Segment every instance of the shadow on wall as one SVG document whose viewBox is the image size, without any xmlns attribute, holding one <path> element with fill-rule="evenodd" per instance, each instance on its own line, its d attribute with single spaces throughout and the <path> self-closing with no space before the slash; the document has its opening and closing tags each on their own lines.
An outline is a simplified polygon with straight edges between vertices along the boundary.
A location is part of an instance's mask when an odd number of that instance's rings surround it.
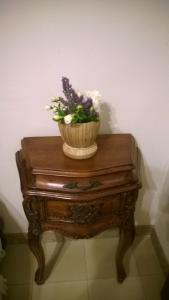
<svg viewBox="0 0 169 300">
<path fill-rule="evenodd" d="M 11 229 L 14 228 L 14 231 L 17 233 L 15 234 L 22 232 L 22 230 L 18 222 L 17 223 L 17 218 L 19 221 L 22 217 L 15 208 L 16 207 L 12 206 L 10 202 L 1 194 L 0 195 L 0 215 L 3 221 L 4 226 L 3 231 L 4 229 L 4 233 L 7 237 L 8 233 L 6 227 L 7 222 L 9 224 L 10 224 Z M 6 207 L 11 207 L 11 209 L 10 209 L 16 217 L 14 218 L 9 211 L 10 210 Z M 7 205 L 4 204 L 6 203 Z"/>
<path fill-rule="evenodd" d="M 169 244 L 169 168 L 168 170 L 165 177 L 163 187 L 162 185 L 160 196 L 159 194 L 159 199 L 158 218 L 156 223 L 156 227 L 157 227 L 163 240 Z M 168 258 L 169 260 L 169 257 Z"/>
<path fill-rule="evenodd" d="M 11 230 L 10 231 L 11 232 L 19 233 L 23 231 L 21 228 L 21 227 L 19 224 L 23 218 L 24 220 L 22 221 L 25 221 L 24 217 L 21 215 L 11 203 L 11 202 L 8 201 L 4 195 L 0 194 L 0 215 L 1 215 L 4 222 L 4 228 L 5 232 L 7 232 L 10 230 L 5 228 L 7 223 Z M 10 207 L 10 211 L 14 212 L 12 216 L 11 213 L 10 214 L 8 207 Z"/>
<path fill-rule="evenodd" d="M 111 107 L 105 102 L 104 102 L 102 103 L 101 104 L 101 122 L 100 133 L 110 134 L 114 132 L 114 129 L 117 122 L 116 119 L 115 114 L 115 110 Z"/>
<path fill-rule="evenodd" d="M 154 196 L 157 188 L 153 179 L 153 177 L 143 156 L 140 151 L 141 160 L 140 165 L 140 179 L 142 186 L 142 187 L 139 191 L 138 199 L 136 204 L 136 208 L 135 219 L 137 224 L 142 224 L 147 225 L 153 223 L 151 222 L 150 213 L 151 209 L 153 200 L 154 200 Z"/>
<path fill-rule="evenodd" d="M 30 251 L 28 250 L 27 245 L 21 244 L 17 244 L 21 242 L 16 233 L 15 237 L 15 241 L 12 239 L 8 239 L 8 234 L 4 234 L 7 238 L 7 245 L 5 249 L 6 254 L 1 264 L 1 274 L 6 278 L 7 282 L 7 294 L 10 299 L 14 297 L 12 296 L 13 290 L 12 285 L 15 284 L 25 283 L 27 284 L 31 282 L 32 278 L 32 256 Z M 4 223 L 10 223 L 11 229 L 13 225 L 16 232 L 21 232 L 22 230 L 17 219 L 23 218 L 12 205 L 12 212 L 17 217 L 13 217 L 10 213 L 8 208 L 9 203 L 1 193 L 0 198 L 0 215 L 2 218 Z M 29 288 L 27 292 L 29 294 L 28 299 L 31 299 L 31 291 Z"/>
</svg>

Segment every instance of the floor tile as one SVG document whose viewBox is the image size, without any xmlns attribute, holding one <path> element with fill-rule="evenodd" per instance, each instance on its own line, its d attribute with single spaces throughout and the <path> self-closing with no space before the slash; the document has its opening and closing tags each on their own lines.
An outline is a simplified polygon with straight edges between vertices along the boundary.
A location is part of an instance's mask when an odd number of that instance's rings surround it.
<svg viewBox="0 0 169 300">
<path fill-rule="evenodd" d="M 136 243 L 134 244 L 137 244 L 134 249 L 134 253 L 133 251 L 136 261 L 136 262 L 138 269 L 140 275 L 149 275 L 162 274 L 162 270 L 156 254 L 151 241 L 151 237 L 149 236 L 145 236 L 141 238 L 139 237 L 136 238 Z"/>
<path fill-rule="evenodd" d="M 62 300 L 88 300 L 87 282 L 83 281 L 84 282 L 79 281 L 75 282 L 71 281 L 73 282 L 52 283 L 45 284 L 40 286 L 34 285 L 33 290 L 33 296 L 32 300 L 57 300 L 55 299 Z"/>
<path fill-rule="evenodd" d="M 46 268 L 47 282 L 65 281 L 80 280 L 84 280 L 87 278 L 85 261 L 84 246 L 84 241 L 82 240 L 77 240 L 79 241 L 73 240 L 65 240 L 67 241 L 58 245 L 59 244 L 54 242 L 48 243 L 47 242 L 45 246 Z"/>
<path fill-rule="evenodd" d="M 33 282 L 34 273 L 37 266 L 35 259 L 27 245 L 21 244 L 13 244 L 8 246 L 6 250 L 6 256 L 1 263 L 1 274 L 8 279 L 8 296 L 3 300 L 13 300 L 17 299 L 30 300 L 77 300 L 160 300 L 160 292 L 164 282 L 164 276 L 159 263 L 158 258 L 152 244 L 150 236 L 143 236 L 137 237 L 132 248 L 127 252 L 124 260 L 125 266 L 128 276 L 122 284 L 119 284 L 116 279 L 115 256 L 118 243 L 118 238 L 109 236 L 110 232 L 107 236 L 85 240 L 75 240 L 67 239 L 63 244 L 63 239 L 59 237 L 52 237 L 50 242 L 44 242 L 43 245 L 45 252 L 47 266 L 45 275 L 49 275 L 45 284 L 39 286 Z M 86 283 L 88 277 L 88 285 Z"/>
<path fill-rule="evenodd" d="M 110 300 L 114 299 L 118 300 L 115 297 L 115 279 L 101 279 L 97 280 L 90 280 L 88 281 L 89 295 L 89 300 Z"/>
<path fill-rule="evenodd" d="M 115 238 L 119 237 L 119 231 L 117 227 L 113 227 L 115 228 L 108 229 L 100 233 L 95 236 L 94 235 L 94 239 L 103 238 Z"/>
<path fill-rule="evenodd" d="M 9 285 L 8 288 L 8 292 L 7 297 L 2 298 L 5 300 L 31 300 L 32 298 L 32 285 Z"/>
<path fill-rule="evenodd" d="M 144 291 L 146 295 L 146 300 L 160 300 L 160 293 L 165 280 L 164 277 L 165 276 L 157 275 L 152 275 L 150 276 L 144 276 L 141 278 L 143 286 Z"/>
<path fill-rule="evenodd" d="M 115 259 L 118 242 L 118 238 L 102 238 L 104 239 L 99 238 L 101 239 L 94 239 L 86 240 L 85 243 L 87 269 L 88 279 L 107 278 L 116 277 L 116 272 Z M 124 264 L 127 272 L 129 276 L 133 276 L 138 275 L 138 272 L 134 257 L 133 257 L 129 251 L 124 260 Z"/>
<path fill-rule="evenodd" d="M 116 280 L 117 279 L 105 279 L 93 280 L 89 281 L 88 286 L 89 284 L 89 300 L 141 300 L 146 300 L 142 289 L 142 285 L 140 280 L 139 277 L 133 277 L 131 278 L 127 278 L 123 283 L 119 284 Z"/>
<path fill-rule="evenodd" d="M 142 287 L 142 283 L 139 277 L 129 277 L 125 279 L 125 281 L 121 284 L 117 283 L 117 300 L 146 300 L 144 292 Z"/>
<path fill-rule="evenodd" d="M 26 284 L 32 282 L 33 270 L 33 264 L 35 260 L 34 259 L 32 254 L 27 245 L 22 244 L 14 245 L 16 244 L 7 246 L 6 251 L 6 256 L 1 263 L 1 273 L 7 280 L 8 284 Z"/>
<path fill-rule="evenodd" d="M 65 237 L 58 232 L 56 231 L 51 230 L 43 232 L 43 234 L 41 236 L 41 241 L 43 245 L 43 243 L 54 242 L 59 242 L 64 240 L 68 238 L 66 237 Z"/>
</svg>

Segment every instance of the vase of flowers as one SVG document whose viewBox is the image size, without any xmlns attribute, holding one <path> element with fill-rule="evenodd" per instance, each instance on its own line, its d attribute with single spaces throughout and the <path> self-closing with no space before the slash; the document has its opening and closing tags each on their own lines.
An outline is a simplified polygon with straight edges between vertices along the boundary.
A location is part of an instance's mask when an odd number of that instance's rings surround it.
<svg viewBox="0 0 169 300">
<path fill-rule="evenodd" d="M 100 106 L 99 104 L 101 97 L 100 93 L 97 91 L 87 92 L 83 94 L 74 90 L 70 84 L 68 78 L 64 77 L 62 79 L 63 88 L 63 92 L 66 98 L 58 97 L 52 97 L 52 104 L 45 107 L 53 112 L 53 120 L 58 122 L 59 129 L 63 140 L 63 151 L 65 154 L 67 156 L 74 159 L 86 159 L 92 157 L 96 153 L 97 149 L 97 145 L 95 141 L 97 136 L 100 124 Z"/>
</svg>

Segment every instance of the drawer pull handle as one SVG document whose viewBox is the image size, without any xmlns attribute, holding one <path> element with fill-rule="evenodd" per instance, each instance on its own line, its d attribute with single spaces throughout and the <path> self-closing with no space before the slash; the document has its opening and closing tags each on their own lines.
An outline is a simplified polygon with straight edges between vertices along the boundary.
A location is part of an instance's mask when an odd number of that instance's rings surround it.
<svg viewBox="0 0 169 300">
<path fill-rule="evenodd" d="M 88 185 L 79 185 L 79 183 L 78 182 L 74 182 L 68 183 L 63 186 L 63 188 L 70 189 L 78 189 L 84 191 L 97 187 L 101 185 L 102 185 L 102 183 L 96 180 L 91 180 L 93 181 L 89 181 Z"/>
</svg>

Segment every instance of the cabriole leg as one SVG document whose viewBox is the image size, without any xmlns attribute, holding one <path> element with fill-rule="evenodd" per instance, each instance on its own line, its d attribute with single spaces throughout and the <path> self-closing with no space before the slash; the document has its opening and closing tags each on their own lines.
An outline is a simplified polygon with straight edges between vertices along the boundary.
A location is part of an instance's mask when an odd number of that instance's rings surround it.
<svg viewBox="0 0 169 300">
<path fill-rule="evenodd" d="M 35 256 L 37 260 L 38 266 L 37 270 L 35 274 L 35 280 L 37 284 L 42 284 L 45 280 L 44 276 L 45 264 L 45 258 L 43 249 L 41 243 L 41 235 L 42 231 L 41 227 L 39 211 L 39 201 L 36 197 L 26 196 L 23 202 L 23 207 L 29 223 L 28 232 L 28 244 L 30 248 L 30 249 Z"/>
<path fill-rule="evenodd" d="M 136 191 L 138 190 L 126 193 L 123 194 L 123 212 L 121 216 L 122 219 L 120 229 L 120 234 L 119 243 L 116 255 L 117 278 L 119 282 L 123 282 L 126 277 L 126 271 L 125 271 L 123 263 L 124 257 L 127 251 L 134 241 L 135 235 L 134 217 L 135 203 L 137 199 L 138 191 Z"/>
<path fill-rule="evenodd" d="M 35 280 L 37 284 L 41 284 L 43 283 L 45 279 L 44 279 L 45 261 L 44 252 L 41 243 L 40 237 L 40 233 L 38 233 L 34 227 L 32 230 L 31 225 L 31 224 L 29 225 L 28 238 L 28 243 L 30 248 L 32 252 L 36 258 L 37 259 L 38 267 L 35 274 Z"/>
<path fill-rule="evenodd" d="M 133 240 L 134 242 L 135 233 L 135 229 L 133 224 L 131 224 L 130 230 L 123 228 L 120 229 L 120 238 L 118 247 L 116 257 L 116 258 L 117 278 L 119 282 L 123 282 L 126 277 L 126 274 L 123 263 L 124 257 L 127 251 L 132 244 Z"/>
</svg>

